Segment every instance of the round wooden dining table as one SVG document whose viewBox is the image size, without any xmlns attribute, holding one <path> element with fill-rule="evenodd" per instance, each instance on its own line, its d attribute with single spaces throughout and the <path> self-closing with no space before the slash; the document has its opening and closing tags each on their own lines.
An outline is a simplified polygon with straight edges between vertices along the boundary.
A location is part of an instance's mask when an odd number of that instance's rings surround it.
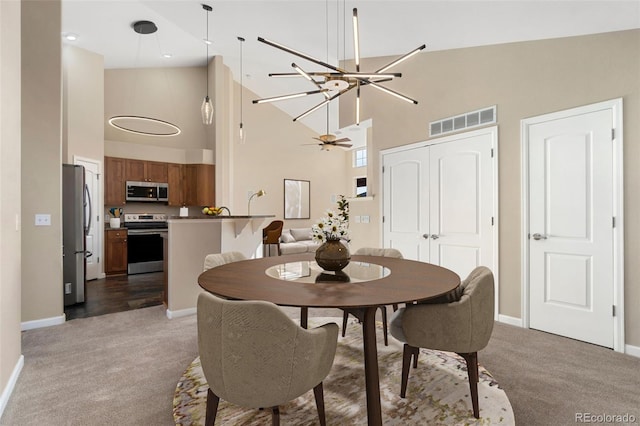
<svg viewBox="0 0 640 426">
<path fill-rule="evenodd" d="M 337 308 L 361 313 L 363 328 L 364 362 L 368 425 L 382 425 L 375 324 L 376 309 L 380 306 L 427 300 L 444 294 L 456 288 L 460 283 L 460 277 L 452 271 L 439 266 L 423 262 L 385 257 L 353 255 L 344 273 L 338 273 L 319 271 L 312 253 L 295 255 L 279 256 L 233 262 L 207 270 L 198 277 L 198 283 L 204 290 L 222 297 L 241 300 L 265 300 L 281 306 L 299 307 L 303 308 L 303 321 L 308 308 Z"/>
</svg>

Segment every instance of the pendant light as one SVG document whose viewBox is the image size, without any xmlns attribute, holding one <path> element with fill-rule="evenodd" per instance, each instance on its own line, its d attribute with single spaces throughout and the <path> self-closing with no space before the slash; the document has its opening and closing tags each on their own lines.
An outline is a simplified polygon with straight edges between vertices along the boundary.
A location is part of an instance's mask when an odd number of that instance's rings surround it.
<svg viewBox="0 0 640 426">
<path fill-rule="evenodd" d="M 243 52 L 242 47 L 245 40 L 243 37 L 238 36 L 237 38 L 240 43 L 240 112 L 239 135 L 239 140 L 242 145 L 246 142 L 246 132 L 244 128 L 243 121 L 243 92 L 244 88 L 243 83 Z"/>
<path fill-rule="evenodd" d="M 209 96 L 209 61 L 208 48 L 211 43 L 209 39 L 209 14 L 212 10 L 212 7 L 205 4 L 202 4 L 203 9 L 206 11 L 206 27 L 206 36 L 205 40 L 206 48 L 206 95 L 203 101 L 201 108 L 201 112 L 203 124 L 207 125 L 211 125 L 213 121 L 213 115 L 214 111 L 212 103 Z"/>
</svg>

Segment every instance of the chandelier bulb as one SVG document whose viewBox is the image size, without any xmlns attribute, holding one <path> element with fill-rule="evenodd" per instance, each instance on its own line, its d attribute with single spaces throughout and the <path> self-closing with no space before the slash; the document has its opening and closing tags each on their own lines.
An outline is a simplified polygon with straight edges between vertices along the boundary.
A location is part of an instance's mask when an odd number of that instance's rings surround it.
<svg viewBox="0 0 640 426">
<path fill-rule="evenodd" d="M 242 121 L 239 126 L 239 140 L 241 144 L 244 144 L 246 141 L 246 131 L 243 126 L 243 125 Z"/>
</svg>

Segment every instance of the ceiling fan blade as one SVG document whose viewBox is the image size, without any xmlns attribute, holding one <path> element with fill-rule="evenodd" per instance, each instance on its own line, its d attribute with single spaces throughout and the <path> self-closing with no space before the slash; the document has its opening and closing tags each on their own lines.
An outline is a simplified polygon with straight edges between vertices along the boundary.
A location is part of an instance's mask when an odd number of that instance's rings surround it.
<svg viewBox="0 0 640 426">
<path fill-rule="evenodd" d="M 376 73 L 382 73 L 386 71 L 392 67 L 408 59 L 421 51 L 427 47 L 424 43 L 423 45 L 402 56 L 388 64 L 376 71 Z"/>
<path fill-rule="evenodd" d="M 394 96 L 409 103 L 418 104 L 418 101 L 415 100 L 388 88 L 385 87 L 373 82 L 369 82 L 369 85 L 377 89 Z"/>
<path fill-rule="evenodd" d="M 324 143 L 325 142 L 321 139 L 317 137 L 312 137 L 312 139 L 317 140 Z"/>
<path fill-rule="evenodd" d="M 311 75 L 310 75 L 297 65 L 294 63 L 292 63 L 292 67 L 302 76 L 309 81 L 315 85 L 319 90 L 323 90 L 323 87 L 322 87 L 313 79 Z M 323 93 L 325 97 L 325 99 L 329 99 L 330 95 L 327 91 L 323 91 Z"/>
<path fill-rule="evenodd" d="M 352 140 L 346 137 L 344 138 L 338 139 L 332 142 L 336 143 L 349 142 Z"/>
<path fill-rule="evenodd" d="M 279 96 L 267 98 L 258 99 L 251 101 L 255 104 L 265 103 L 296 98 L 314 94 L 323 93 L 329 90 L 327 89 L 321 89 L 319 90 L 311 91 Z"/>
<path fill-rule="evenodd" d="M 340 147 L 344 147 L 347 148 L 352 147 L 352 144 L 338 143 L 335 144 L 335 145 Z"/>
<path fill-rule="evenodd" d="M 342 73 L 346 71 L 332 65 L 326 63 L 303 53 L 297 51 L 275 42 L 260 37 L 257 38 L 258 41 L 266 44 L 294 55 L 315 63 L 322 66 L 336 71 Z"/>
<path fill-rule="evenodd" d="M 357 8 L 353 8 L 353 27 L 354 49 L 354 60 L 357 72 L 361 71 L 360 70 L 360 62 L 359 39 L 359 32 L 358 21 Z"/>
</svg>

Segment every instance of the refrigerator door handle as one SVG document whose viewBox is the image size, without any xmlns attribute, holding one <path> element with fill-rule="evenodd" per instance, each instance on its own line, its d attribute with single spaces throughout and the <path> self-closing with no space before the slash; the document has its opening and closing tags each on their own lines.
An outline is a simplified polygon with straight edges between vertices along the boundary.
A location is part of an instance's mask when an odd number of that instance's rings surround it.
<svg viewBox="0 0 640 426">
<path fill-rule="evenodd" d="M 91 227 L 92 217 L 92 205 L 91 198 L 88 186 L 89 185 L 85 184 L 86 202 L 85 206 L 86 205 L 88 204 L 89 209 L 88 218 L 85 218 L 85 235 L 88 235 L 90 231 Z"/>
</svg>

